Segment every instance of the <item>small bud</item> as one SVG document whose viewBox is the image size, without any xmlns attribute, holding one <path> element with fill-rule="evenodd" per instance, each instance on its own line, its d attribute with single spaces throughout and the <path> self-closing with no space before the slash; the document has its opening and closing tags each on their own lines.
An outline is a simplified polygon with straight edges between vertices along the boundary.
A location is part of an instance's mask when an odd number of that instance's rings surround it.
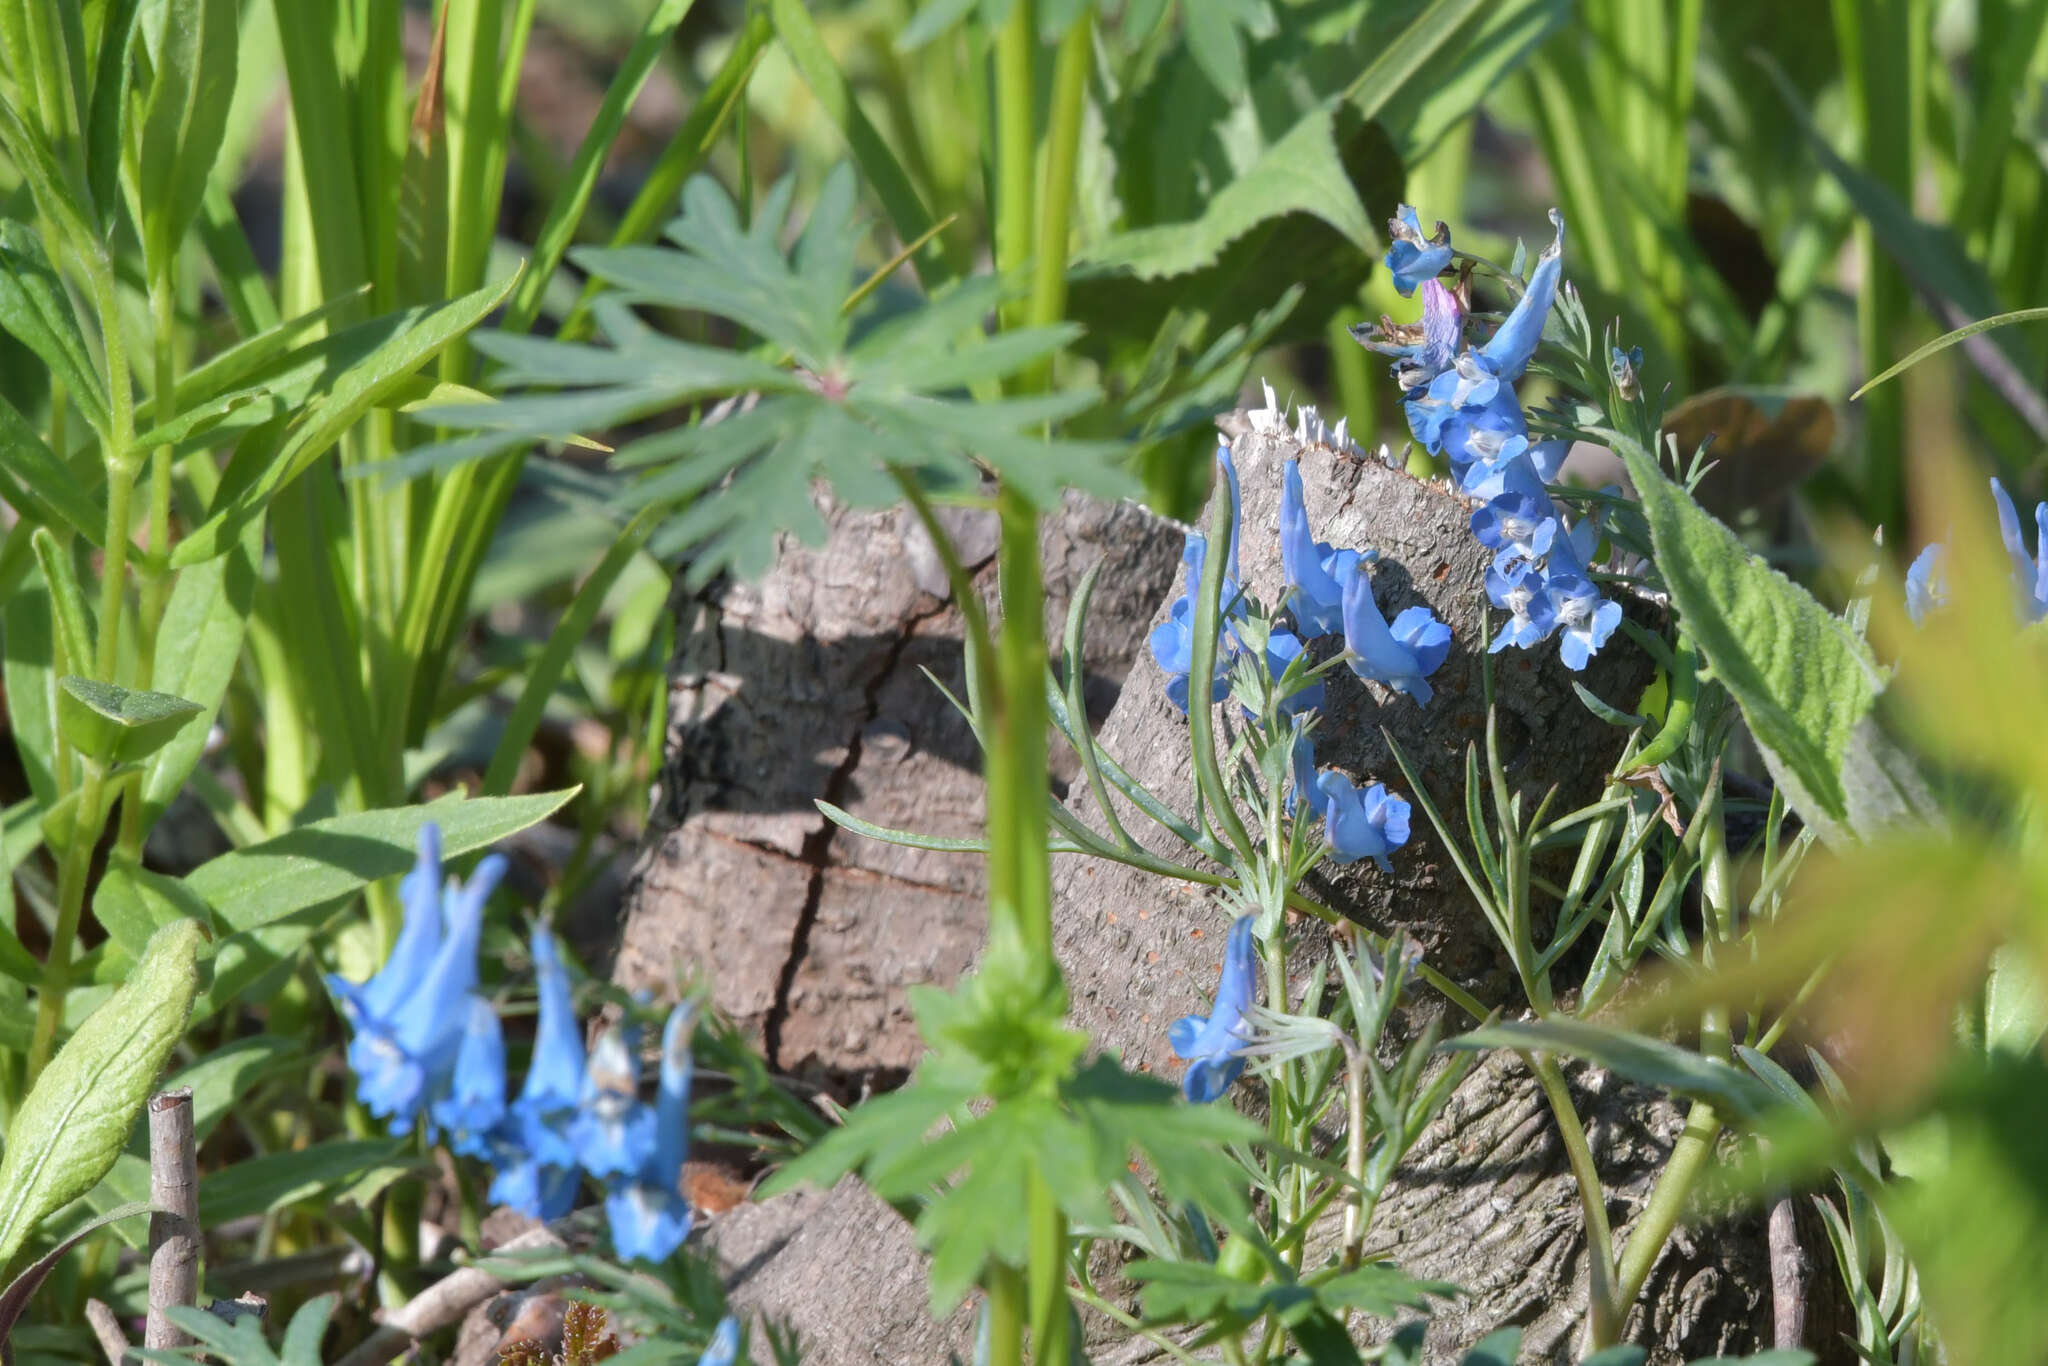
<svg viewBox="0 0 2048 1366">
<path fill-rule="evenodd" d="M 1618 347 L 1611 348 L 1610 376 L 1618 396 L 1625 402 L 1634 402 L 1640 395 L 1639 369 L 1643 360 L 1643 350 L 1638 346 L 1625 351 Z"/>
</svg>

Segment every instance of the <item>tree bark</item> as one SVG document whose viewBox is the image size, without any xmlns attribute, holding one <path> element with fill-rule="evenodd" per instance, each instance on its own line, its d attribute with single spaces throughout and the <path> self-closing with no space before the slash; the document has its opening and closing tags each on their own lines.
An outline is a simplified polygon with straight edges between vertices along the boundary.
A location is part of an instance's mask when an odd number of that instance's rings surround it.
<svg viewBox="0 0 2048 1366">
<path fill-rule="evenodd" d="M 619 973 L 629 984 L 672 971 L 668 952 L 693 957 L 712 973 L 722 1008 L 761 1023 L 777 1066 L 800 1068 L 826 1058 L 902 1070 L 919 1052 L 897 1002 L 908 980 L 944 980 L 969 966 L 983 920 L 957 910 L 980 889 L 977 860 L 918 854 L 819 833 L 803 797 L 865 800 L 876 821 L 966 834 L 979 807 L 965 794 L 940 806 L 887 795 L 869 779 L 883 723 L 930 715 L 894 701 L 903 662 L 948 620 L 936 593 L 879 570 L 911 557 L 893 543 L 787 556 L 770 586 L 725 595 L 725 627 L 690 635 L 724 642 L 726 665 L 707 666 L 704 646 L 684 645 L 677 741 L 710 748 L 673 755 L 668 822 L 645 862 Z M 1438 484 L 1268 429 L 1236 443 L 1245 507 L 1241 567 L 1248 591 L 1271 603 L 1281 591 L 1276 524 L 1282 459 L 1300 456 L 1313 526 L 1332 544 L 1380 551 L 1374 592 L 1388 618 L 1420 601 L 1453 626 L 1454 644 L 1427 709 L 1340 669 L 1332 675 L 1317 760 L 1416 797 L 1391 757 L 1396 742 L 1462 843 L 1466 747 L 1486 742 L 1484 551 L 1469 533 L 1470 504 Z M 1588 1280 L 1577 1193 L 1542 1096 L 1518 1060 L 1488 1056 L 1457 1090 L 1382 1200 L 1367 1248 L 1415 1273 L 1459 1282 L 1469 1294 L 1434 1317 L 1427 1359 L 1446 1362 L 1484 1333 L 1511 1323 L 1526 1327 L 1526 1360 L 1575 1362 Z M 709 1241 L 728 1267 L 737 1304 L 791 1321 L 821 1363 L 971 1358 L 972 1312 L 935 1326 L 925 1315 L 925 1269 L 900 1221 L 857 1186 L 736 1208 L 714 1220 Z M 1129 1066 L 1178 1078 L 1166 1037 L 1170 1021 L 1209 1006 L 1229 913 L 1214 893 L 1072 856 L 1055 866 L 1055 937 L 1077 1024 Z M 1582 675 L 1564 670 L 1553 646 L 1492 656 L 1501 756 L 1529 811 L 1553 785 L 1559 815 L 1597 794 L 1626 737 L 1576 700 L 1572 683 L 1632 710 L 1651 665 L 1619 635 Z M 1659 1365 L 1771 1345 L 1771 1281 L 1762 1217 L 1741 1214 L 1682 1232 L 1660 1259 L 1627 1331 Z M 1388 878 L 1368 864 L 1319 871 L 1307 891 L 1375 931 L 1406 930 L 1444 971 L 1489 1005 L 1520 1011 L 1513 974 L 1417 802 L 1411 839 Z M 1186 721 L 1164 700 L 1162 675 L 1140 643 L 1146 622 L 1104 618 L 1100 602 L 1090 646 L 1124 651 L 1100 668 L 1127 681 L 1099 733 L 1103 748 L 1171 805 L 1190 810 L 1192 785 Z M 1590 1068 L 1569 1069 L 1618 1230 L 1640 1212 L 1683 1118 L 1669 1101 Z M 819 698 L 729 732 L 688 718 L 710 692 L 744 699 L 768 674 L 776 697 Z M 728 772 L 760 772 L 774 800 L 719 804 L 688 796 L 709 755 Z M 782 1001 L 743 973 L 749 995 L 723 985 L 740 939 L 794 963 Z M 1129 598 L 1163 619 L 1180 538 L 1156 536 Z M 1424 988 L 1396 1025 L 1408 1037 L 1436 1017 L 1454 1032 L 1472 1022 Z M 1145 1359 L 1144 1345 L 1098 1319 L 1088 1326 L 1097 1362 Z M 1154 852 L 1185 861 L 1193 855 L 1125 805 L 1124 824 Z M 1327 950 L 1327 929 L 1310 919 L 1295 926 L 1297 964 Z M 812 714 L 839 716 L 838 748 L 816 745 Z M 1077 789 L 1065 801 L 1084 821 L 1099 822 L 1093 798 Z M 819 888 L 826 872 L 862 889 L 842 899 Z M 889 770 L 933 748 L 913 732 Z M 755 672 L 734 671 L 735 640 L 754 652 Z M 877 622 L 888 611 L 912 625 L 892 634 Z M 946 919 L 926 915 L 927 898 L 943 895 Z M 849 667 L 846 638 L 871 642 Z M 950 772 L 971 775 L 972 754 L 960 754 Z M 741 875 L 762 878 L 759 896 L 742 889 Z"/>
</svg>

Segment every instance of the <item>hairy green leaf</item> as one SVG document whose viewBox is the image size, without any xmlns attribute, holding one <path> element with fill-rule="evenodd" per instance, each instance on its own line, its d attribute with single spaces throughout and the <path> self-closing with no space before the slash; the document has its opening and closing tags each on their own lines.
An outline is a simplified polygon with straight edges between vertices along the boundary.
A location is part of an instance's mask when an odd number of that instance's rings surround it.
<svg viewBox="0 0 2048 1366">
<path fill-rule="evenodd" d="M 51 1061 L 11 1121 L 4 1157 L 0 1157 L 0 1265 L 6 1265 L 45 1216 L 91 1189 L 112 1166 L 185 1025 L 198 984 L 196 962 L 205 932 L 195 921 L 180 921 L 157 932 L 128 981 L 82 1024 Z"/>
<path fill-rule="evenodd" d="M 0 499 L 47 527 L 69 529 L 97 547 L 104 541 L 105 512 L 78 479 L 12 404 L 0 397 Z"/>
<path fill-rule="evenodd" d="M 203 708 L 187 699 L 156 691 L 131 689 L 76 676 L 60 678 L 56 709 L 60 732 L 81 754 L 108 767 L 139 762 L 157 752 L 190 721 L 203 715 Z"/>
<path fill-rule="evenodd" d="M 1874 789 L 1865 766 L 1910 788 L 1912 781 L 1877 744 L 1882 739 L 1868 722 L 1879 688 L 1877 670 L 1863 641 L 1801 587 L 1748 551 L 1733 533 L 1699 507 L 1638 444 L 1618 434 L 1609 434 L 1639 493 L 1661 573 L 1688 633 L 1697 642 L 1717 677 L 1733 696 L 1796 810 L 1832 841 L 1853 839 L 1858 826 L 1882 824 L 1882 815 L 1858 821 L 1844 769 L 1857 759 L 1858 808 L 1872 803 L 1882 812 L 1897 810 L 1897 800 L 1864 802 L 1862 792 Z"/>
</svg>

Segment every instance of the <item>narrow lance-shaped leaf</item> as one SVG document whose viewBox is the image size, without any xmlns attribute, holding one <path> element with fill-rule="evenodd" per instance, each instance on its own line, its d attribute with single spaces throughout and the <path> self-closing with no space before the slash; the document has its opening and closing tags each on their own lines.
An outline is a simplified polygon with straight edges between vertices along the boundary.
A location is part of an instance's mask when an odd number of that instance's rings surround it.
<svg viewBox="0 0 2048 1366">
<path fill-rule="evenodd" d="M 160 277 L 169 270 L 180 242 L 198 212 L 223 139 L 237 76 L 239 7 L 237 0 L 158 0 L 143 31 L 152 63 L 152 76 L 143 109 L 137 170 L 137 188 L 145 253 L 152 277 Z"/>
<path fill-rule="evenodd" d="M 57 1053 L 11 1120 L 4 1157 L 0 1157 L 0 1266 L 8 1262 L 45 1217 L 93 1187 L 112 1166 L 185 1025 L 198 984 L 196 961 L 205 933 L 197 922 L 181 921 L 156 933 L 131 978 L 89 1018 Z"/>
<path fill-rule="evenodd" d="M 275 493 L 334 445 L 347 429 L 419 369 L 500 305 L 517 280 L 516 275 L 432 309 L 415 310 L 388 341 L 344 372 L 301 415 L 260 475 L 236 498 L 180 544 L 172 554 L 172 567 L 181 568 L 221 554 L 236 535 L 264 510 Z"/>
<path fill-rule="evenodd" d="M 97 431 L 106 431 L 107 411 L 103 387 L 69 297 L 38 236 L 27 224 L 11 220 L 0 221 L 0 326 L 29 348 L 65 386 L 67 394 Z"/>
</svg>

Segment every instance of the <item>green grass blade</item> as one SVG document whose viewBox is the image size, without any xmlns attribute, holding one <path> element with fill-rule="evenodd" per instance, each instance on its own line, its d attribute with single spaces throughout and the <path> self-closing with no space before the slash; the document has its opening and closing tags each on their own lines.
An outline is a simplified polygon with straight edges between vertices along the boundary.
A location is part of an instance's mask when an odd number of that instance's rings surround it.
<svg viewBox="0 0 2048 1366">
<path fill-rule="evenodd" d="M 1849 396 L 1852 401 L 1861 398 L 1875 388 L 1933 355 L 1994 329 L 2022 322 L 2048 320 L 2048 307 L 2037 307 L 2008 312 L 1974 322 L 1949 332 L 1919 347 L 1908 355 L 1865 383 Z"/>
<path fill-rule="evenodd" d="M 805 83 L 841 129 L 865 181 L 874 189 L 898 237 L 906 243 L 927 235 L 935 219 L 923 203 L 905 167 L 860 107 L 849 83 L 833 58 L 819 29 L 802 0 L 769 0 L 769 9 L 777 35 Z M 943 256 L 943 237 L 912 263 L 927 291 L 934 291 L 961 273 L 959 265 Z M 1475 0 L 1438 0 L 1439 5 L 1450 3 L 1472 5 Z"/>
<path fill-rule="evenodd" d="M 583 218 L 604 163 L 646 81 L 668 47 L 674 31 L 688 13 L 695 0 L 661 0 L 627 54 L 575 156 L 535 242 L 528 269 L 509 302 L 503 329 L 520 333 L 529 330 L 540 309 L 542 298 Z"/>
</svg>

